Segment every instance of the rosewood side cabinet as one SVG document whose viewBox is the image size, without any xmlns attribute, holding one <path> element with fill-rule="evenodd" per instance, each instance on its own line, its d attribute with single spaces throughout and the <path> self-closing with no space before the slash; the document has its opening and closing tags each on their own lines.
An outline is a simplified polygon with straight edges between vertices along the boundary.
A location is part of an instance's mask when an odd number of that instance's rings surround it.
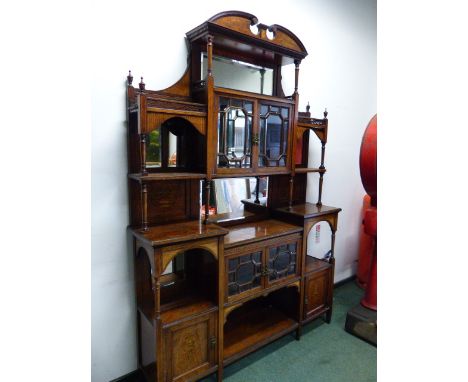
<svg viewBox="0 0 468 382">
<path fill-rule="evenodd" d="M 188 67 L 181 79 L 169 88 L 156 91 L 146 89 L 143 79 L 134 88 L 132 73 L 127 74 L 127 101 L 130 228 L 133 238 L 138 337 L 138 365 L 149 382 L 196 381 L 214 372 L 221 382 L 224 366 L 293 331 L 299 340 L 304 325 L 319 317 L 331 322 L 334 269 L 334 244 L 339 208 L 322 205 L 322 185 L 326 169 L 324 163 L 328 126 L 327 111 L 322 118 L 312 118 L 309 111 L 299 113 L 299 65 L 308 53 L 298 37 L 280 25 L 263 25 L 252 15 L 238 10 L 217 14 L 186 34 L 189 47 Z M 331 246 L 323 258 L 308 256 L 307 235 L 318 222 L 325 222 L 331 229 Z M 295 86 L 292 95 L 285 95 L 282 86 L 282 68 L 286 65 L 295 65 Z M 321 162 L 318 168 L 309 167 L 309 138 L 319 139 L 321 143 Z M 318 199 L 316 203 L 306 203 L 307 173 L 318 175 Z"/>
</svg>

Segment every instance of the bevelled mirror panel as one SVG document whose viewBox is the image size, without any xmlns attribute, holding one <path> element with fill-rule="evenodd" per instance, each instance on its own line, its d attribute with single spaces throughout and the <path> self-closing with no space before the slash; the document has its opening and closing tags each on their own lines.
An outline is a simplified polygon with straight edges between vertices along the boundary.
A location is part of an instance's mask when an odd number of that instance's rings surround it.
<svg viewBox="0 0 468 382">
<path fill-rule="evenodd" d="M 267 68 L 236 60 L 218 56 L 213 56 L 213 66 L 212 70 L 215 86 L 268 95 L 272 95 L 273 89 L 273 69 Z M 208 69 L 207 66 L 207 57 L 205 52 L 202 56 L 202 78 L 206 78 Z"/>
</svg>

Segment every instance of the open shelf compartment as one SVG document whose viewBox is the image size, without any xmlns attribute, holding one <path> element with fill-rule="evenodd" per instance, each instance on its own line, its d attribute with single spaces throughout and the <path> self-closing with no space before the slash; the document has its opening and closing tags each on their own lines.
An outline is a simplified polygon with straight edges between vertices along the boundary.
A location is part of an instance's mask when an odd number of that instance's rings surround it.
<svg viewBox="0 0 468 382">
<path fill-rule="evenodd" d="M 297 314 L 299 300 L 299 296 L 295 288 L 290 288 L 286 287 L 272 293 L 265 297 L 260 297 L 249 301 L 233 311 L 228 316 L 224 328 L 224 365 L 228 364 L 269 343 L 296 329 L 298 326 Z M 290 299 L 292 294 L 297 298 Z"/>
</svg>

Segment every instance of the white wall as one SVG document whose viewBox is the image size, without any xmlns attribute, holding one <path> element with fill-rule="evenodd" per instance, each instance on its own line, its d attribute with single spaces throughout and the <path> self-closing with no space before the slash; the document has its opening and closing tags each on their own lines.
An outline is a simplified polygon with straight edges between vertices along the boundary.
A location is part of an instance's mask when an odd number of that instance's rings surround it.
<svg viewBox="0 0 468 382">
<path fill-rule="evenodd" d="M 134 1 L 130 8 L 127 2 L 98 2 L 95 6 L 91 30 L 94 41 L 91 54 L 94 74 L 92 93 L 93 121 L 92 140 L 92 381 L 105 382 L 136 369 L 135 305 L 134 301 L 130 241 L 126 233 L 128 217 L 126 174 L 125 109 L 125 76 L 131 68 L 137 84 L 142 74 L 149 89 L 160 89 L 171 85 L 182 75 L 186 66 L 185 33 L 218 12 L 233 9 L 243 10 L 256 15 L 263 24 L 280 24 L 294 32 L 306 46 L 309 55 L 301 64 L 299 93 L 301 110 L 310 101 L 312 115 L 321 117 L 324 107 L 328 108 L 330 129 L 326 157 L 327 172 L 325 176 L 323 204 L 342 207 L 336 242 L 336 281 L 354 274 L 357 251 L 361 201 L 364 191 L 360 183 L 358 160 L 361 137 L 367 123 L 376 111 L 376 0 L 320 0 L 255 2 L 242 0 L 217 2 L 200 1 L 186 2 L 171 0 L 161 8 L 161 1 Z M 309 190 L 308 201 L 316 201 L 316 184 Z"/>
</svg>

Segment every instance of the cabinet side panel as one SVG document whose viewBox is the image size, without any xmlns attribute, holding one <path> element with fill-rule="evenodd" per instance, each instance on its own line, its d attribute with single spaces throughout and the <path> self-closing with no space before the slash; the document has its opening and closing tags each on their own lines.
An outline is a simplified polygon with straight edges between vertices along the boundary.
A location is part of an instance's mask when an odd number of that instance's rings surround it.
<svg viewBox="0 0 468 382">
<path fill-rule="evenodd" d="M 129 203 L 130 211 L 129 218 L 131 227 L 137 227 L 141 226 L 142 221 L 141 208 L 142 204 L 141 203 L 141 192 L 139 183 L 133 180 L 128 180 L 129 199 Z"/>
<path fill-rule="evenodd" d="M 139 342 L 141 358 L 141 367 L 147 379 L 151 381 L 155 381 L 156 377 L 156 356 L 155 347 L 156 341 L 155 334 L 155 330 L 152 324 L 141 314 L 139 314 L 138 317 L 140 321 L 140 335 Z"/>
</svg>

